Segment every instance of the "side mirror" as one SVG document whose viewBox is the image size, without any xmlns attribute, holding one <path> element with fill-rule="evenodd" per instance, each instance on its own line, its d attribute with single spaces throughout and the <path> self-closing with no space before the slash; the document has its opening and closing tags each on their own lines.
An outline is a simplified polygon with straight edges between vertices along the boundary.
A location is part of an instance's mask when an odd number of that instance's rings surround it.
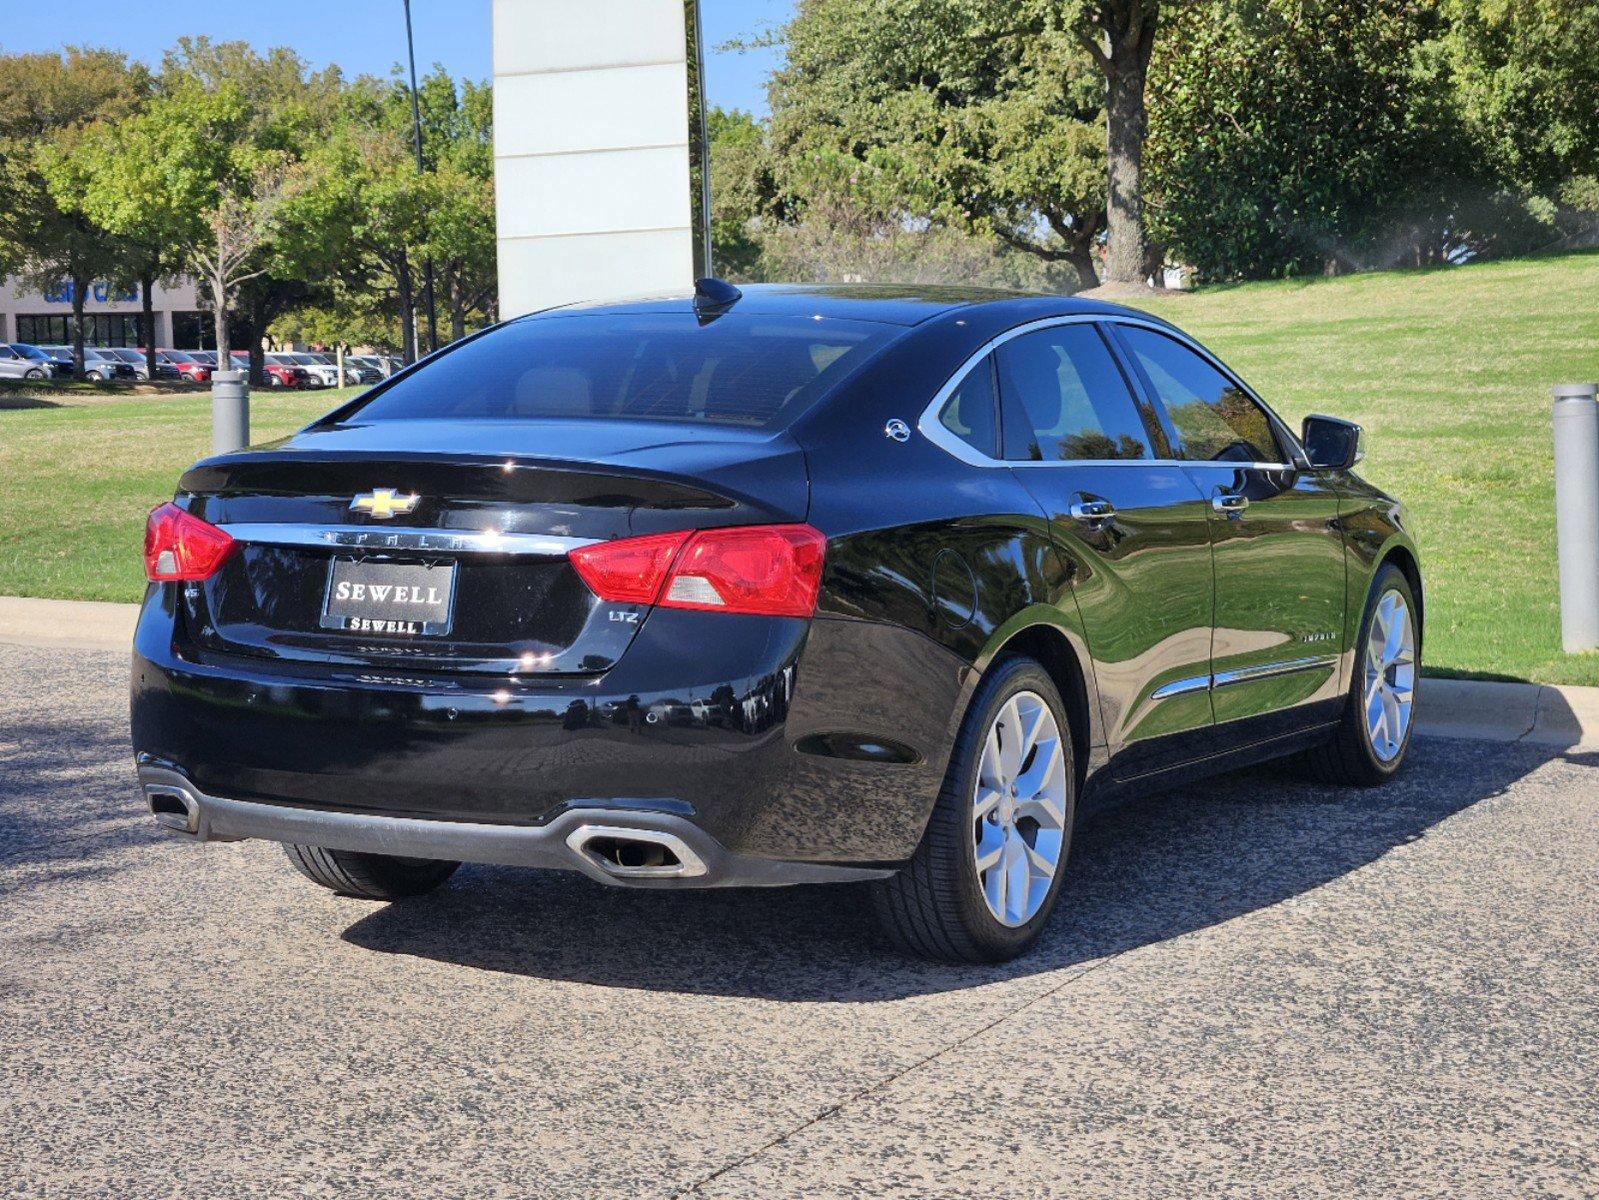
<svg viewBox="0 0 1599 1200">
<path fill-rule="evenodd" d="M 1325 415 L 1310 415 L 1304 419 L 1302 427 L 1302 440 L 1311 465 L 1316 468 L 1335 470 L 1349 470 L 1364 458 L 1362 427 L 1354 423 Z"/>
</svg>

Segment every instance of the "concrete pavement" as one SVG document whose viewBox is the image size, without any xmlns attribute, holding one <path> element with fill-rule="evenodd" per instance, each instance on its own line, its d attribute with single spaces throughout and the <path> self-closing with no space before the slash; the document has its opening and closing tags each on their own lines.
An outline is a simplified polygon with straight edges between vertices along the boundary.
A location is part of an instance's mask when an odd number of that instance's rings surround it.
<svg viewBox="0 0 1599 1200">
<path fill-rule="evenodd" d="M 386 907 L 334 897 L 298 878 L 269 844 L 192 846 L 165 839 L 139 809 L 125 737 L 125 654 L 0 646 L 0 1135 L 0 1192 L 16 1197 L 802 1197 L 1591 1196 L 1599 1189 L 1599 755 L 1425 738 L 1403 778 L 1383 792 L 1328 792 L 1264 770 L 1145 800 L 1093 820 L 1080 831 L 1061 912 L 1035 955 L 1005 968 L 952 969 L 871 950 L 859 898 L 847 889 L 685 894 L 621 892 L 557 874 L 466 867 L 437 895 Z"/>
</svg>

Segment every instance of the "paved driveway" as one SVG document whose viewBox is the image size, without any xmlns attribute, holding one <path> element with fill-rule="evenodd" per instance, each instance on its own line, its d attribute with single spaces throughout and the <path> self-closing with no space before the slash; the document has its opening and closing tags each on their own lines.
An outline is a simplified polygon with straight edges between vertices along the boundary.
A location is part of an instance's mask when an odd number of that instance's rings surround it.
<svg viewBox="0 0 1599 1200">
<path fill-rule="evenodd" d="M 326 895 L 294 874 L 270 844 L 189 847 L 163 838 L 138 810 L 126 743 L 123 656 L 0 648 L 0 1194 L 117 1197 L 987 1196 L 991 1197 L 1592 1196 L 1599 1190 L 1599 779 L 1595 758 L 1468 742 L 1423 741 L 1405 779 L 1384 793 L 1324 792 L 1259 772 L 1132 804 L 1082 829 L 1062 910 L 1037 954 L 1008 968 L 953 970 L 871 951 L 860 900 L 847 890 L 677 894 L 618 892 L 563 875 L 470 868 L 434 897 L 385 907 Z"/>
</svg>

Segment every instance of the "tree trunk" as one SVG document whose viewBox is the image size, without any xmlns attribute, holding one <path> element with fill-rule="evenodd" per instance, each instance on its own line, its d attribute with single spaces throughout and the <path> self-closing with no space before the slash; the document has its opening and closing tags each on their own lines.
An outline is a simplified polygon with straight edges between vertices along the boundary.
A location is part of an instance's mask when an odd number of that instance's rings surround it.
<svg viewBox="0 0 1599 1200">
<path fill-rule="evenodd" d="M 211 287 L 214 310 L 214 332 L 219 369 L 232 370 L 230 332 L 226 285 L 220 279 L 212 279 Z"/>
<path fill-rule="evenodd" d="M 1067 260 L 1078 275 L 1079 290 L 1086 290 L 1099 286 L 1100 281 L 1093 255 L 1094 236 L 1085 230 L 1082 234 L 1072 239 L 1068 245 Z"/>
<path fill-rule="evenodd" d="M 85 296 L 89 280 L 74 275 L 70 281 L 72 292 L 72 326 L 73 376 L 76 380 L 85 378 L 84 329 Z"/>
<path fill-rule="evenodd" d="M 1123 39 L 1111 39 L 1108 71 L 1106 112 L 1108 133 L 1107 276 L 1113 282 L 1135 284 L 1143 282 L 1144 258 L 1143 208 L 1141 186 L 1142 153 L 1147 124 L 1144 93 L 1147 58 L 1140 58 L 1137 43 L 1129 47 Z"/>
<path fill-rule="evenodd" d="M 153 275 L 147 274 L 140 279 L 141 297 L 141 336 L 145 343 L 145 353 L 149 381 L 153 383 L 158 379 L 156 356 L 156 341 L 153 314 Z"/>
<path fill-rule="evenodd" d="M 1142 157 L 1147 128 L 1145 90 L 1148 68 L 1157 29 L 1161 0 L 1103 0 L 1097 5 L 1086 6 L 1085 15 L 1092 24 L 1084 33 L 1090 50 L 1106 78 L 1107 161 L 1107 250 L 1106 275 L 1111 282 L 1138 285 L 1145 279 L 1144 218 L 1142 188 Z"/>
<path fill-rule="evenodd" d="M 395 276 L 401 315 L 402 335 L 402 359 L 408 365 L 417 360 L 417 345 L 415 325 L 415 302 L 412 280 L 408 261 L 402 257 L 395 266 Z"/>
<path fill-rule="evenodd" d="M 451 328 L 451 341 L 458 341 L 466 336 L 466 307 L 465 288 L 458 274 L 451 274 L 448 286 L 448 300 L 450 308 Z"/>
</svg>

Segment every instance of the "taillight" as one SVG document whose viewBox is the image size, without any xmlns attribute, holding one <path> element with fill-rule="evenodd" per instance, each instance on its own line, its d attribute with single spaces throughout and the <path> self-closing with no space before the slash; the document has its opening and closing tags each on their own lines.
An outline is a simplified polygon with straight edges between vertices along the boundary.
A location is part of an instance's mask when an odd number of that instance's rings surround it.
<svg viewBox="0 0 1599 1200">
<path fill-rule="evenodd" d="M 657 604 L 662 607 L 758 615 L 808 617 L 814 612 L 821 580 L 827 538 L 807 525 L 770 525 L 668 533 L 601 543 L 571 551 L 569 556 L 580 576 L 601 599 L 619 603 Z"/>
<path fill-rule="evenodd" d="M 207 579 L 215 573 L 237 544 L 229 534 L 169 502 L 153 510 L 147 521 L 144 551 L 147 578 L 152 581 L 195 581 Z"/>
</svg>

